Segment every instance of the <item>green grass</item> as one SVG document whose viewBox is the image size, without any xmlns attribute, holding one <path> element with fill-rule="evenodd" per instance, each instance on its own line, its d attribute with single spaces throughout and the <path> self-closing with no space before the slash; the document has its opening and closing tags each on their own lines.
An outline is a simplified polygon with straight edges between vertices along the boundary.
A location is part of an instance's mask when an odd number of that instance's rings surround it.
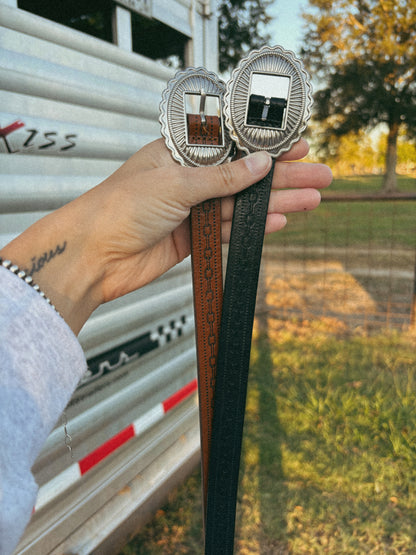
<svg viewBox="0 0 416 555">
<path fill-rule="evenodd" d="M 383 176 L 369 175 L 371 176 L 357 176 L 337 178 L 336 177 L 327 192 L 334 193 L 338 192 L 343 193 L 351 192 L 367 194 L 372 193 L 376 194 L 381 192 Z M 399 192 L 416 192 L 416 178 L 407 176 L 397 176 L 398 184 L 398 188 Z"/>
<path fill-rule="evenodd" d="M 282 232 L 268 236 L 266 240 L 266 244 L 309 247 L 317 246 L 365 248 L 371 247 L 378 248 L 416 248 L 416 201 L 403 201 L 327 202 L 323 201 L 317 209 L 310 213 L 289 214 L 287 227 Z M 376 193 L 380 190 L 381 176 L 336 179 L 331 185 L 327 193 Z M 416 192 L 416 179 L 407 177 L 399 177 L 399 190 Z"/>
<path fill-rule="evenodd" d="M 416 540 L 416 531 L 412 529 L 416 511 L 416 402 L 414 394 L 415 362 L 414 347 L 407 338 L 394 335 L 341 338 L 328 333 L 315 322 L 291 331 L 280 330 L 278 343 L 265 335 L 259 338 L 255 350 L 247 425 L 246 458 L 258 451 L 257 463 L 250 470 L 254 478 L 245 477 L 244 483 L 255 482 L 254 475 L 262 486 L 257 496 L 260 509 L 261 534 L 266 533 L 269 544 L 280 545 L 288 553 L 412 553 Z M 265 422 L 275 419 L 275 425 L 270 428 L 261 425 L 260 411 L 265 411 Z"/>
<path fill-rule="evenodd" d="M 374 248 L 395 249 L 399 248 L 412 249 L 416 248 L 416 201 L 398 201 L 394 202 L 381 202 L 377 203 L 359 202 L 322 203 L 314 212 L 305 214 L 301 213 L 288 215 L 288 224 L 283 231 L 266 237 L 266 244 L 271 245 L 303 247 L 326 247 Z"/>
<path fill-rule="evenodd" d="M 416 370 L 415 337 L 408 334 L 383 334 L 371 336 L 336 334 L 345 329 L 332 321 L 318 320 L 310 323 L 272 322 L 258 334 L 253 348 L 241 469 L 235 552 L 239 554 L 355 554 L 370 553 L 379 554 L 416 553 L 416 403 L 415 392 Z M 123 555 L 190 554 L 202 553 L 200 482 L 198 472 L 171 497 L 171 503 L 159 511 L 152 523 L 123 551 Z"/>
</svg>

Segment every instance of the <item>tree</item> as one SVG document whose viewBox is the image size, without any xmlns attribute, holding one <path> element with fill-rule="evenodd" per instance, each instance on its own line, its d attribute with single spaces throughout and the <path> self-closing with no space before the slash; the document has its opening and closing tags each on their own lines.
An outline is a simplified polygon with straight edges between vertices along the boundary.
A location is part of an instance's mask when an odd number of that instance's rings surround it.
<svg viewBox="0 0 416 555">
<path fill-rule="evenodd" d="M 234 68 L 240 60 L 249 50 L 260 47 L 267 43 L 271 38 L 265 33 L 264 28 L 270 21 L 271 17 L 267 15 L 267 9 L 273 0 L 222 0 L 219 5 L 219 67 L 221 72 Z"/>
<path fill-rule="evenodd" d="M 315 96 L 316 106 L 316 117 L 325 124 L 324 137 L 327 143 L 353 131 L 373 128 L 382 122 L 388 126 L 388 138 L 385 159 L 385 174 L 383 182 L 383 190 L 390 192 L 396 189 L 397 138 L 403 128 L 410 138 L 416 136 L 416 48 L 414 31 L 416 27 L 416 0 L 308 0 L 312 11 L 304 16 L 307 23 L 303 56 L 311 74 L 324 84 Z"/>
<path fill-rule="evenodd" d="M 397 149 L 397 167 L 400 173 L 414 174 L 416 167 L 416 142 L 408 140 L 405 134 L 401 132 L 398 138 Z M 380 162 L 382 164 L 385 160 L 384 151 L 385 153 L 388 139 L 388 133 L 380 133 L 378 146 Z"/>
</svg>

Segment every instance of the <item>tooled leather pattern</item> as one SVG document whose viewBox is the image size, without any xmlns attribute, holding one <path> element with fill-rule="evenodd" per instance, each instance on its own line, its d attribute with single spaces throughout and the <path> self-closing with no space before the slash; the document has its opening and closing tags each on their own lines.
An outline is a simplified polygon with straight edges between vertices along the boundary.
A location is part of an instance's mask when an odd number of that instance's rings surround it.
<svg viewBox="0 0 416 555">
<path fill-rule="evenodd" d="M 206 504 L 209 453 L 210 449 L 213 411 L 213 401 L 215 386 L 219 330 L 220 326 L 222 303 L 222 266 L 221 243 L 221 207 L 219 199 L 213 199 L 200 204 L 191 210 L 192 259 L 195 321 L 197 346 L 201 444 L 202 458 L 202 474 L 204 498 L 204 513 Z"/>
<path fill-rule="evenodd" d="M 233 553 L 236 501 L 249 365 L 251 343 L 257 287 L 267 210 L 273 173 L 273 168 L 262 181 L 237 195 L 229 251 L 224 292 L 222 318 L 219 345 L 213 426 L 209 470 L 205 548 L 206 555 L 220 554 L 225 555 Z"/>
<path fill-rule="evenodd" d="M 187 117 L 188 141 L 190 144 L 207 145 L 220 145 L 222 141 L 221 134 L 221 124 L 219 116 L 206 116 L 206 126 L 202 125 L 201 120 L 201 116 L 196 114 L 188 114 Z"/>
</svg>

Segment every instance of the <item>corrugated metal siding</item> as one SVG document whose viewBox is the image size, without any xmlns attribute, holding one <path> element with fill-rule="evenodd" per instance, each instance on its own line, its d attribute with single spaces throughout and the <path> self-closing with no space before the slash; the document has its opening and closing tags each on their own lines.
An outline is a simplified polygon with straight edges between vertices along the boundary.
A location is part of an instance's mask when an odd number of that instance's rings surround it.
<svg viewBox="0 0 416 555">
<path fill-rule="evenodd" d="M 0 245 L 5 244 L 40 217 L 83 193 L 106 177 L 141 146 L 160 136 L 157 118 L 161 92 L 172 75 L 171 70 L 143 57 L 4 4 L 0 1 Z M 34 468 L 35 476 L 41 486 L 99 446 L 195 377 L 195 358 L 190 264 L 189 259 L 144 289 L 101 307 L 86 324 L 79 338 L 93 369 L 75 393 L 66 411 L 67 428 L 72 437 L 72 459 L 66 447 L 63 425 L 59 424 L 50 437 Z M 79 482 L 34 515 L 20 547 L 20 553 L 43 554 L 69 547 L 77 529 L 77 553 L 86 553 L 95 546 L 82 547 L 79 538 L 96 535 L 98 544 L 119 524 L 115 521 L 99 534 L 96 513 L 119 501 L 115 494 L 139 473 L 151 477 L 155 491 L 163 482 L 163 464 L 168 468 L 173 446 L 176 454 L 174 464 L 176 469 L 197 455 L 198 447 L 196 395 L 192 396 L 157 424 L 104 461 Z M 153 0 L 153 13 L 190 37 L 194 28 L 203 29 L 202 18 L 194 26 L 190 0 L 171 1 Z M 131 505 L 135 511 L 148 497 L 145 490 Z M 194 37 L 195 48 L 202 53 L 201 41 Z M 128 517 L 130 509 L 124 505 L 123 514 Z M 84 533 L 82 528 L 88 520 L 89 529 Z"/>
</svg>

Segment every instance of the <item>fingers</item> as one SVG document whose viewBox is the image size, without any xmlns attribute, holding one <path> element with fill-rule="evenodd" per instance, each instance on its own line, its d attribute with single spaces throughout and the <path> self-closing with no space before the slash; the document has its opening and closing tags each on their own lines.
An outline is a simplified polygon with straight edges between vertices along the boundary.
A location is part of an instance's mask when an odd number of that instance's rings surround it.
<svg viewBox="0 0 416 555">
<path fill-rule="evenodd" d="M 272 191 L 270 198 L 268 210 L 269 213 L 290 213 L 313 210 L 319 206 L 321 200 L 321 196 L 318 190 L 311 188 L 306 188 L 304 189 L 292 190 Z"/>
<path fill-rule="evenodd" d="M 276 163 L 272 185 L 274 189 L 309 187 L 318 188 L 324 188 L 330 185 L 332 178 L 332 173 L 328 166 L 321 164 L 298 162 L 280 162 Z"/>
<path fill-rule="evenodd" d="M 301 138 L 299 141 L 294 144 L 288 152 L 282 154 L 278 159 L 280 161 L 286 161 L 299 160 L 303 158 L 308 154 L 309 150 L 309 144 L 305 139 Z"/>
<path fill-rule="evenodd" d="M 269 215 L 278 213 L 280 214 L 314 210 L 320 203 L 321 197 L 320 192 L 313 188 L 304 188 L 306 189 L 287 190 L 277 191 L 273 190 L 271 193 L 268 210 Z M 222 216 L 223 222 L 231 221 L 233 213 L 234 203 L 233 199 L 229 198 L 223 200 L 222 207 Z"/>
<path fill-rule="evenodd" d="M 217 166 L 193 168 L 186 168 L 173 161 L 171 155 L 161 138 L 146 146 L 133 157 L 134 170 L 141 169 L 154 169 L 155 187 L 162 182 L 166 201 L 177 201 L 186 209 L 209 198 L 230 196 L 257 182 L 267 174 L 271 165 L 271 158 L 266 152 L 258 152 L 233 162 Z M 292 161 L 300 158 L 306 155 L 309 149 L 308 142 L 302 139 L 295 143 L 289 152 L 283 154 L 276 163 L 274 173 L 272 186 L 274 190 L 286 189 L 323 188 L 329 185 L 332 179 L 332 174 L 327 166 L 320 164 L 312 164 Z M 275 207 L 274 200 L 271 206 L 271 211 L 296 211 L 303 208 L 296 208 L 299 204 L 299 194 L 291 197 L 286 194 L 277 198 Z M 231 202 L 225 202 L 224 207 L 226 219 L 230 218 L 231 207 Z M 310 209 L 311 202 L 307 199 L 306 210 Z M 284 203 L 280 210 L 277 206 L 280 200 Z M 318 198 L 315 193 L 314 199 Z"/>
<path fill-rule="evenodd" d="M 233 162 L 219 166 L 215 166 L 199 168 L 184 168 L 176 167 L 180 174 L 179 178 L 184 188 L 184 197 L 189 205 L 193 205 L 209 198 L 230 196 L 257 182 L 267 174 L 271 165 L 271 157 L 266 152 L 258 152 Z M 332 182 L 332 174 L 329 168 L 322 164 L 316 164 L 291 161 L 306 155 L 310 145 L 302 139 L 294 145 L 290 151 L 282 155 L 275 167 L 272 186 L 274 189 L 319 188 L 327 187 Z"/>
<path fill-rule="evenodd" d="M 163 139 L 158 139 L 143 147 L 140 151 L 133 156 L 133 159 L 139 155 L 141 164 L 148 169 L 166 166 L 178 165 L 174 160 Z M 305 157 L 309 151 L 309 144 L 305 139 L 301 138 L 298 142 L 294 144 L 288 152 L 284 153 L 279 157 L 279 161 L 288 161 L 299 160 Z"/>
<path fill-rule="evenodd" d="M 266 224 L 266 233 L 274 232 L 283 228 L 287 222 L 285 214 L 303 211 L 309 211 L 314 209 L 320 204 L 321 196 L 318 190 L 329 186 L 332 180 L 332 172 L 328 167 L 322 164 L 315 164 L 283 161 L 279 160 L 275 166 L 275 168 Z M 223 230 L 222 228 L 223 241 L 229 241 L 234 203 L 232 198 L 223 199 L 222 208 Z M 288 156 L 297 155 L 308 145 L 302 145 L 301 141 L 297 145 L 298 150 L 287 154 Z"/>
<path fill-rule="evenodd" d="M 267 175 L 271 167 L 272 161 L 270 155 L 264 152 L 257 152 L 239 160 L 221 165 L 199 168 L 178 168 L 178 176 L 182 187 L 183 201 L 192 206 L 209 198 L 230 196 L 257 182 Z"/>
<path fill-rule="evenodd" d="M 287 217 L 283 214 L 276 213 L 272 214 L 268 214 L 266 222 L 265 233 L 267 234 L 278 231 L 284 228 L 287 222 Z M 232 220 L 222 221 L 221 234 L 223 243 L 228 243 L 230 239 L 232 222 L 230 221 Z"/>
<path fill-rule="evenodd" d="M 265 233 L 272 233 L 280 230 L 286 225 L 287 221 L 285 214 L 314 210 L 320 204 L 321 198 L 319 191 L 313 188 L 307 189 L 272 191 L 270 197 Z M 227 197 L 222 204 L 222 239 L 225 243 L 229 241 L 234 205 L 233 199 Z"/>
<path fill-rule="evenodd" d="M 276 162 L 273 180 L 273 188 L 270 199 L 269 208 L 269 213 L 287 213 L 308 210 L 312 210 L 318 206 L 320 201 L 320 193 L 315 189 L 321 189 L 329 186 L 332 180 L 332 174 L 330 169 L 326 166 L 322 164 L 314 164 L 299 162 L 280 162 Z M 222 206 L 224 220 L 229 220 L 232 218 L 233 206 L 233 199 L 224 199 Z"/>
</svg>

